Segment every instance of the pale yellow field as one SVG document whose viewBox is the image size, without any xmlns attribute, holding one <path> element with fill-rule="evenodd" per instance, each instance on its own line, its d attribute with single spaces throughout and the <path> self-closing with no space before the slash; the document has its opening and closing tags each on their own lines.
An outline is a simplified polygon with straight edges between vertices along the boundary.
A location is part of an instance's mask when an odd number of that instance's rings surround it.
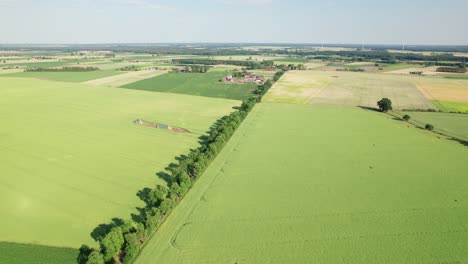
<svg viewBox="0 0 468 264">
<path fill-rule="evenodd" d="M 418 78 L 416 83 L 418 88 L 431 100 L 435 100 L 455 102 L 460 102 L 464 103 L 468 102 L 468 80 L 464 80 L 440 78 Z"/>
<path fill-rule="evenodd" d="M 375 107 L 378 100 L 387 97 L 391 99 L 395 109 L 425 109 L 434 108 L 431 102 L 416 88 L 415 81 L 416 77 L 410 76 L 393 75 L 372 73 L 337 72 L 317 71 L 289 71 L 271 88 L 264 98 L 264 102 L 273 102 L 330 105 L 343 106 L 356 106 Z"/>
<path fill-rule="evenodd" d="M 315 69 L 323 67 L 327 64 L 321 61 L 312 61 L 310 62 L 304 63 L 304 67 L 305 66 L 307 70 Z"/>
<path fill-rule="evenodd" d="M 278 102 L 301 103 L 305 104 L 309 103 L 314 96 L 315 96 L 331 82 L 331 77 L 326 75 L 313 75 L 307 71 L 289 71 L 271 88 L 264 98 L 264 102 Z"/>
<path fill-rule="evenodd" d="M 7 59 L 6 64 L 15 64 L 32 63 L 44 63 L 53 62 L 57 62 L 60 60 L 56 59 L 48 59 L 44 60 L 40 59 L 28 59 L 21 58 L 13 60 L 8 60 Z M 0 65 L 1 67 L 1 63 Z"/>
<path fill-rule="evenodd" d="M 436 71 L 438 67 L 439 66 L 434 66 L 432 67 L 426 67 L 414 68 L 410 68 L 398 70 L 390 71 L 384 73 L 391 74 L 398 74 L 409 75 L 411 71 L 412 72 L 422 71 L 423 73 L 423 75 L 429 75 L 448 74 L 439 72 Z"/>
<path fill-rule="evenodd" d="M 25 70 L 21 69 L 6 69 L 4 70 L 0 69 L 0 75 L 2 74 L 6 74 L 15 73 L 22 72 Z"/>
<path fill-rule="evenodd" d="M 102 86 L 119 87 L 131 83 L 145 79 L 150 78 L 161 75 L 167 73 L 167 71 L 144 70 L 139 71 L 135 71 L 129 72 L 122 74 L 117 75 L 84 82 L 86 84 L 96 86 Z"/>
</svg>

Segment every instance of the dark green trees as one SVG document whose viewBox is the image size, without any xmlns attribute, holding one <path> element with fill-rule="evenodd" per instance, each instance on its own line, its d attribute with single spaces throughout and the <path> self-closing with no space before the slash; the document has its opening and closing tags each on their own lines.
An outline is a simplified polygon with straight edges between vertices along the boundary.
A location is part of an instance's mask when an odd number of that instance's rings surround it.
<svg viewBox="0 0 468 264">
<path fill-rule="evenodd" d="M 391 100 L 387 98 L 384 98 L 377 102 L 378 108 L 379 106 L 380 111 L 385 112 L 386 112 L 393 109 L 392 106 L 392 102 Z"/>
<path fill-rule="evenodd" d="M 115 227 L 102 239 L 101 244 L 102 250 L 103 248 L 104 260 L 107 262 L 111 261 L 118 256 L 124 244 L 124 237 L 122 231 L 120 227 Z"/>
<path fill-rule="evenodd" d="M 405 114 L 402 118 L 404 121 L 408 122 L 411 118 L 409 115 Z"/>
<path fill-rule="evenodd" d="M 96 251 L 92 251 L 89 256 L 87 261 L 86 264 L 103 264 L 104 262 L 104 260 L 103 256 L 100 252 Z"/>
<path fill-rule="evenodd" d="M 434 126 L 431 124 L 426 124 L 425 127 L 426 130 L 433 131 L 434 130 Z"/>
</svg>

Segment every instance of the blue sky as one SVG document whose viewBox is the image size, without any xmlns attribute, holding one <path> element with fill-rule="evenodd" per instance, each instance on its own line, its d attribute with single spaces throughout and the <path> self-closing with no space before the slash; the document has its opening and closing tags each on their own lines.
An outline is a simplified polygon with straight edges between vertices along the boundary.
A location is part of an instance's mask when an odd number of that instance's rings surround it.
<svg viewBox="0 0 468 264">
<path fill-rule="evenodd" d="M 412 44 L 445 44 L 468 45 L 468 21 L 466 17 L 468 10 L 468 0 L 434 1 L 411 0 L 375 1 L 365 0 L 358 1 L 338 0 L 333 1 L 297 0 L 171 0 L 0 0 L 0 43 L 128 43 L 187 42 L 230 42 L 321 43 Z"/>
</svg>

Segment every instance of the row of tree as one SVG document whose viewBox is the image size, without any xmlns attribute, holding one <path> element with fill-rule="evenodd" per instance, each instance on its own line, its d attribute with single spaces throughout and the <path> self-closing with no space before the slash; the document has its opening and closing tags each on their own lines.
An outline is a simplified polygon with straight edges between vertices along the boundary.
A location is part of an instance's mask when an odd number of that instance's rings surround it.
<svg viewBox="0 0 468 264">
<path fill-rule="evenodd" d="M 270 80 L 257 88 L 254 95 L 242 103 L 240 107 L 229 115 L 221 118 L 211 128 L 207 136 L 203 137 L 201 146 L 196 149 L 192 149 L 189 154 L 177 158 L 178 162 L 170 165 L 167 169 L 169 173 L 164 175 L 168 182 L 168 188 L 158 184 L 153 189 L 147 188 L 138 192 L 138 196 L 145 202 L 145 207 L 140 209 L 138 215 L 132 215 L 132 220 L 113 219 L 112 223 L 100 225 L 93 231 L 92 236 L 100 245 L 100 249 L 95 249 L 82 245 L 77 261 L 81 264 L 123 263 L 128 264 L 132 263 L 139 253 L 145 243 L 173 209 L 186 194 L 195 182 L 199 178 L 222 149 L 255 105 L 273 84 Z M 279 70 L 272 79 L 277 80 L 285 73 Z"/>
<path fill-rule="evenodd" d="M 97 71 L 100 69 L 96 67 L 63 67 L 61 68 L 29 68 L 24 71 L 29 72 L 84 72 Z"/>
<path fill-rule="evenodd" d="M 223 64 L 239 66 L 245 67 L 250 70 L 254 69 L 258 69 L 273 68 L 274 66 L 274 61 L 269 60 L 259 61 L 253 61 L 231 60 L 223 60 L 203 59 L 174 59 L 171 61 L 175 64 L 190 64 L 213 65 L 223 65 Z"/>
<path fill-rule="evenodd" d="M 437 72 L 441 72 L 454 73 L 466 73 L 466 68 L 458 67 L 438 67 L 437 70 Z"/>
</svg>

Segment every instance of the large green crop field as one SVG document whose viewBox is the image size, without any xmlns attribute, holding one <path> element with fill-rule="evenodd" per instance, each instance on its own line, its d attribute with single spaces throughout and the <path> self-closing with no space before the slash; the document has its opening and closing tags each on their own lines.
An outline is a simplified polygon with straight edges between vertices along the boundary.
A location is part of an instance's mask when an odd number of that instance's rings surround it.
<svg viewBox="0 0 468 264">
<path fill-rule="evenodd" d="M 411 122 L 412 122 L 421 127 L 423 127 L 427 124 L 432 124 L 435 128 L 436 131 L 459 139 L 468 141 L 468 114 L 444 113 L 434 112 L 436 113 L 428 112 L 401 112 L 400 115 L 404 115 L 407 114 L 411 116 Z"/>
<path fill-rule="evenodd" d="M 138 264 L 165 263 L 463 263 L 468 262 L 468 218 L 466 193 L 468 180 L 463 172 L 468 170 L 468 149 L 459 143 L 439 138 L 433 133 L 418 129 L 380 113 L 360 109 L 323 106 L 263 103 L 257 105 L 221 153 L 148 244 L 137 261 Z"/>
<path fill-rule="evenodd" d="M 129 218 L 137 206 L 143 204 L 136 195 L 138 190 L 163 182 L 155 174 L 161 171 L 179 155 L 198 145 L 199 136 L 205 133 L 218 118 L 232 111 L 233 106 L 240 105 L 239 101 L 111 88 L 86 86 L 82 84 L 64 83 L 23 78 L 2 78 L 0 80 L 0 109 L 3 124 L 0 128 L 0 155 L 2 172 L 0 176 L 0 199 L 2 203 L 0 210 L 0 241 L 38 244 L 50 246 L 78 248 L 82 243 L 94 245 L 90 233 L 98 224 L 108 223 L 112 217 Z M 136 125 L 132 122 L 137 118 L 187 129 L 193 133 L 179 134 L 165 130 Z M 0 264 L 3 258 L 0 253 Z"/>
<path fill-rule="evenodd" d="M 112 76 L 125 73 L 124 72 L 112 70 L 98 70 L 100 71 L 80 72 L 24 72 L 2 75 L 2 77 L 14 77 L 33 78 L 37 79 L 57 81 L 64 82 L 83 82 L 96 79 Z"/>
<path fill-rule="evenodd" d="M 211 71 L 207 73 L 174 73 L 166 74 L 152 78 L 147 79 L 123 86 L 123 88 L 161 92 L 193 95 L 229 99 L 242 100 L 247 98 L 252 95 L 252 91 L 255 89 L 256 85 L 252 83 L 250 84 L 236 84 L 220 82 L 225 76 L 230 74 L 223 71 Z"/>
<path fill-rule="evenodd" d="M 32 245 L 9 243 L 0 242 L 0 263 L 5 264 L 77 264 L 76 260 L 79 252 L 77 249 L 65 248 L 56 248 L 44 246 Z"/>
</svg>

